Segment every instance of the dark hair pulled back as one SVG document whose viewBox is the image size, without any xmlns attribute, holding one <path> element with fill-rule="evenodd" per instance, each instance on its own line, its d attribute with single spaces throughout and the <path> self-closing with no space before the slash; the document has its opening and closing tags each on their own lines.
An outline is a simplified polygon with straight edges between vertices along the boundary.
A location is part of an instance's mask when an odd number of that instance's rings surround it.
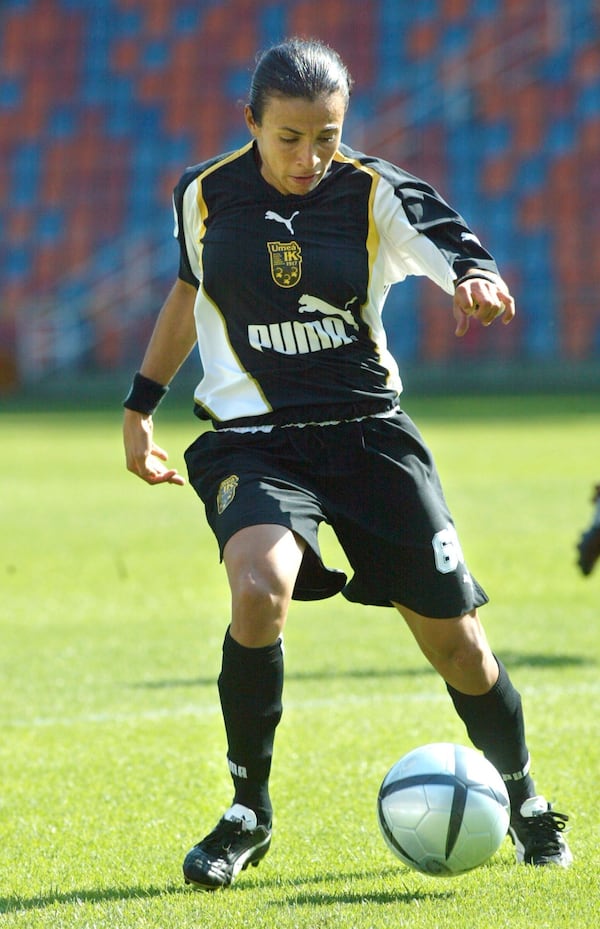
<svg viewBox="0 0 600 929">
<path fill-rule="evenodd" d="M 291 38 L 266 50 L 260 56 L 251 81 L 249 104 L 256 122 L 260 125 L 268 97 L 274 95 L 315 100 L 319 95 L 340 92 L 348 105 L 352 84 L 351 76 L 338 53 L 327 45 L 316 39 Z"/>
</svg>

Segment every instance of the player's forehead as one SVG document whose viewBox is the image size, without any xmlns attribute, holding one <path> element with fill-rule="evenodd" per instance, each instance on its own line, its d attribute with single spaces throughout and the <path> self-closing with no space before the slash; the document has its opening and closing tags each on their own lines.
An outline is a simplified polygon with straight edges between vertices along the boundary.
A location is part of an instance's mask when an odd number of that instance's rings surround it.
<svg viewBox="0 0 600 929">
<path fill-rule="evenodd" d="M 338 91 L 323 93 L 311 98 L 307 96 L 287 96 L 279 92 L 270 93 L 265 99 L 263 115 L 263 125 L 266 121 L 271 126 L 275 128 L 302 132 L 308 129 L 335 130 L 342 128 L 346 107 L 346 100 L 342 93 Z"/>
</svg>

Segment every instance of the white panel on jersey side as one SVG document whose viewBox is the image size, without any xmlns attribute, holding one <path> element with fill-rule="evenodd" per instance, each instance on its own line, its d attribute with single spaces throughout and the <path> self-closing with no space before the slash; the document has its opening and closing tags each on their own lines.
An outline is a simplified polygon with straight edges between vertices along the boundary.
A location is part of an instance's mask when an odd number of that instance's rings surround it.
<svg viewBox="0 0 600 929">
<path fill-rule="evenodd" d="M 271 411 L 270 407 L 257 384 L 243 367 L 231 346 L 223 317 L 201 286 L 195 304 L 199 349 L 204 375 L 195 392 L 195 399 L 217 420 L 261 415 Z M 201 326 L 197 324 L 201 318 Z"/>
</svg>

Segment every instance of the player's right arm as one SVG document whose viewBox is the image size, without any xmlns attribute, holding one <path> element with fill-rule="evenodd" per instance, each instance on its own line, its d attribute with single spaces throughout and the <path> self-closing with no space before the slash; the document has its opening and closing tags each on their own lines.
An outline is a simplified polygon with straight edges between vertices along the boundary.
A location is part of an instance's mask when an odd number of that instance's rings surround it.
<svg viewBox="0 0 600 929">
<path fill-rule="evenodd" d="M 167 387 L 191 351 L 196 341 L 194 310 L 196 288 L 181 279 L 177 279 L 160 312 L 142 362 L 139 374 L 159 386 Z M 124 408 L 123 435 L 127 469 L 138 476 L 149 484 L 168 483 L 183 485 L 186 480 L 174 469 L 166 467 L 167 453 L 154 442 L 152 412 L 147 410 L 144 402 L 137 403 L 132 392 L 126 402 L 141 409 Z"/>
</svg>

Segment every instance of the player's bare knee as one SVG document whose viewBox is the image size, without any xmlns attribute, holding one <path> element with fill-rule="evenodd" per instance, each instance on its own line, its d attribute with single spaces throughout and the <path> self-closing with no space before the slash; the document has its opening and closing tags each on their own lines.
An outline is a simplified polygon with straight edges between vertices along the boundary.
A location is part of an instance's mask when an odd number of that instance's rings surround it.
<svg viewBox="0 0 600 929">
<path fill-rule="evenodd" d="M 232 587 L 232 601 L 234 615 L 245 617 L 250 621 L 254 620 L 258 622 L 271 623 L 284 622 L 290 599 L 290 593 L 283 584 L 270 576 L 267 577 L 260 573 L 248 571 L 236 579 L 236 583 Z"/>
<path fill-rule="evenodd" d="M 488 661 L 489 651 L 483 644 L 477 641 L 469 641 L 456 646 L 446 658 L 458 672 L 470 675 L 481 672 L 485 667 Z"/>
</svg>

